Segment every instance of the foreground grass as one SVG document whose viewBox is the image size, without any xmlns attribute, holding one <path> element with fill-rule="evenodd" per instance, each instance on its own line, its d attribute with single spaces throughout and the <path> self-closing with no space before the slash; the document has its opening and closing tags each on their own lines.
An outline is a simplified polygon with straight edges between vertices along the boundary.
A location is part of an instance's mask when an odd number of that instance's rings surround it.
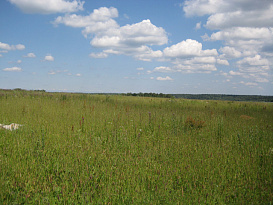
<svg viewBox="0 0 273 205">
<path fill-rule="evenodd" d="M 17 131 L 0 130 L 0 204 L 21 204 L 25 203 L 46 204 L 101 204 L 105 203 L 116 204 L 170 204 L 179 203 L 192 204 L 197 203 L 206 204 L 272 204 L 273 191 L 273 103 L 257 103 L 178 100 L 114 96 L 105 96 L 81 94 L 57 94 L 29 92 L 6 92 L 0 94 L 0 123 L 7 124 L 14 122 L 25 125 Z"/>
</svg>

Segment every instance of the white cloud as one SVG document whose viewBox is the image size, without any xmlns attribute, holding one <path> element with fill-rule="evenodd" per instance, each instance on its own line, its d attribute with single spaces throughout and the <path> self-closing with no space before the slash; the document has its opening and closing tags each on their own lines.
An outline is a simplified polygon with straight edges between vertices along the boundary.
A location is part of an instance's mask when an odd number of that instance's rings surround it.
<svg viewBox="0 0 273 205">
<path fill-rule="evenodd" d="M 241 76 L 242 74 L 242 73 L 234 71 L 231 70 L 230 72 L 229 70 L 229 74 L 235 76 L 233 75 Z"/>
<path fill-rule="evenodd" d="M 222 41 L 225 46 L 219 49 L 220 55 L 216 62 L 219 64 L 228 65 L 229 63 L 227 59 L 231 61 L 235 59 L 238 61 L 232 64 L 238 71 L 231 71 L 226 75 L 236 78 L 243 78 L 252 80 L 253 85 L 259 83 L 266 83 L 270 81 L 270 73 L 273 63 L 273 1 L 269 0 L 204 0 L 186 0 L 183 6 L 183 9 L 187 17 L 208 15 L 207 21 L 205 27 L 212 30 L 219 30 L 208 36 L 207 34 L 203 36 L 203 40 Z"/>
<path fill-rule="evenodd" d="M 201 29 L 201 22 L 197 22 L 199 23 L 196 23 L 195 29 L 197 30 Z"/>
<path fill-rule="evenodd" d="M 269 70 L 270 66 L 270 62 L 266 59 L 262 58 L 260 55 L 256 55 L 253 57 L 246 57 L 241 60 L 237 61 L 237 64 L 240 69 L 240 71 L 247 72 L 264 72 L 265 70 Z"/>
<path fill-rule="evenodd" d="M 162 45 L 167 43 L 168 39 L 166 33 L 164 29 L 160 27 L 155 27 L 157 26 L 153 25 L 149 19 L 145 20 L 142 21 L 142 22 L 130 25 L 127 25 L 120 28 L 121 35 L 123 38 L 123 42 L 128 45 L 144 45 L 142 44 L 149 45 Z"/>
<path fill-rule="evenodd" d="M 135 54 L 134 57 L 140 60 L 145 61 L 151 61 L 151 59 L 158 59 L 162 57 L 163 57 L 163 55 L 162 51 L 159 50 L 155 51 L 154 51 L 150 48 L 146 46 L 144 47 L 146 48 L 144 52 L 140 52 L 139 54 Z"/>
<path fill-rule="evenodd" d="M 268 79 L 264 78 L 259 78 L 259 77 L 255 79 L 256 82 L 263 83 L 268 83 L 270 81 Z"/>
<path fill-rule="evenodd" d="M 144 70 L 144 68 L 143 67 L 139 67 L 139 68 L 136 69 L 140 71 Z"/>
<path fill-rule="evenodd" d="M 73 12 L 81 10 L 83 10 L 83 7 L 84 1 L 76 0 L 71 1 L 63 0 L 14 0 L 9 0 L 10 2 L 18 7 L 25 13 L 36 13 L 45 14 L 62 13 Z"/>
<path fill-rule="evenodd" d="M 164 56 L 165 57 L 171 59 L 171 63 L 174 64 L 170 72 L 196 73 L 209 73 L 213 71 L 216 71 L 217 69 L 215 65 L 217 61 L 215 57 L 219 55 L 216 49 L 207 50 L 203 50 L 202 48 L 202 44 L 195 40 L 189 39 L 186 40 L 166 48 L 163 50 Z"/>
<path fill-rule="evenodd" d="M 226 13 L 219 13 L 212 15 L 209 17 L 207 22 L 206 27 L 210 29 L 223 29 L 231 27 L 239 27 L 243 26 L 250 27 L 272 27 L 273 25 L 272 21 L 273 15 L 273 6 L 272 6 L 267 9 L 261 12 L 260 10 L 252 11 L 237 11 Z"/>
<path fill-rule="evenodd" d="M 211 73 L 213 71 L 217 71 L 217 69 L 214 64 L 205 64 L 193 63 L 185 61 L 186 62 L 181 62 L 177 64 L 174 68 L 177 72 L 188 73 Z"/>
<path fill-rule="evenodd" d="M 165 31 L 162 27 L 157 27 L 150 22 L 150 20 L 143 20 L 142 22 L 130 25 L 127 25 L 115 30 L 108 30 L 102 35 L 98 35 L 93 38 L 91 42 L 90 42 L 92 46 L 102 48 L 110 48 L 114 50 L 119 51 L 123 53 L 130 51 L 134 52 L 138 49 L 144 49 L 142 48 L 148 49 L 142 46 L 149 45 L 162 45 L 167 43 L 168 39 Z"/>
<path fill-rule="evenodd" d="M 55 75 L 57 73 L 53 71 L 51 71 L 47 74 L 51 75 Z"/>
<path fill-rule="evenodd" d="M 5 43 L 0 42 L 0 49 L 8 50 L 12 50 L 12 46 L 9 45 Z"/>
<path fill-rule="evenodd" d="M 72 15 L 66 15 L 62 18 L 61 16 L 57 17 L 53 23 L 54 25 L 63 24 L 67 26 L 84 28 L 81 33 L 87 38 L 89 35 L 93 38 L 90 42 L 91 46 L 103 49 L 102 53 L 105 53 L 101 56 L 106 56 L 106 54 L 127 55 L 132 56 L 140 60 L 146 61 L 150 61 L 155 58 L 161 58 L 163 54 L 161 50 L 153 51 L 149 46 L 158 45 L 165 45 L 168 41 L 167 33 L 163 28 L 153 25 L 149 19 L 133 24 L 128 24 L 124 26 L 120 26 L 113 18 L 118 17 L 118 10 L 112 7 L 108 8 L 102 7 L 94 10 L 90 15 L 86 16 L 82 16 L 74 14 Z M 91 56 L 93 57 L 96 55 L 92 54 Z"/>
<path fill-rule="evenodd" d="M 108 54 L 103 52 L 99 53 L 90 53 L 89 57 L 90 56 L 92 58 L 107 58 L 108 56 Z"/>
<path fill-rule="evenodd" d="M 10 68 L 6 68 L 2 70 L 4 71 L 15 72 L 19 72 L 23 70 L 19 67 L 12 67 Z"/>
<path fill-rule="evenodd" d="M 165 48 L 163 52 L 166 57 L 177 58 L 185 58 L 197 56 L 217 55 L 218 55 L 217 51 L 215 49 L 209 50 L 202 50 L 202 44 L 195 40 L 189 39 L 185 40 L 187 41 L 183 41 L 174 45 L 173 45 L 170 47 Z"/>
<path fill-rule="evenodd" d="M 215 67 L 215 63 L 218 61 L 214 58 L 216 57 L 193 57 L 195 58 L 183 59 L 177 59 L 171 63 L 174 64 L 172 67 L 160 66 L 155 68 L 151 71 L 147 71 L 147 75 L 148 74 L 155 72 L 170 73 L 176 72 L 185 73 L 210 73 L 214 71 L 217 71 L 217 68 Z"/>
<path fill-rule="evenodd" d="M 165 78 L 163 77 L 157 77 L 156 80 L 161 81 L 173 81 L 173 79 L 171 77 L 167 76 Z"/>
<path fill-rule="evenodd" d="M 18 64 L 22 63 L 22 60 L 18 60 L 17 62 Z"/>
<path fill-rule="evenodd" d="M 44 61 L 54 61 L 54 57 L 50 55 L 46 55 L 48 56 L 45 56 Z"/>
<path fill-rule="evenodd" d="M 189 60 L 184 61 L 184 63 L 189 64 L 215 64 L 216 62 L 216 60 L 214 56 L 208 56 L 204 57 L 195 57 Z"/>
<path fill-rule="evenodd" d="M 103 35 L 106 31 L 110 33 L 110 32 L 114 32 L 118 31 L 119 27 L 119 26 L 115 20 L 111 19 L 110 19 L 106 21 L 96 22 L 94 22 L 94 23 L 87 26 L 86 26 L 84 30 L 82 30 L 82 33 L 86 39 L 90 33 L 91 35 L 95 33 L 98 35 Z"/>
<path fill-rule="evenodd" d="M 212 34 L 210 38 L 212 40 L 235 40 L 257 40 L 268 39 L 272 38 L 273 34 L 273 29 L 271 28 L 261 28 L 243 27 L 235 27 L 227 29 L 226 29 Z"/>
<path fill-rule="evenodd" d="M 81 77 L 82 75 L 83 74 L 78 74 L 80 73 L 76 74 L 77 77 Z"/>
<path fill-rule="evenodd" d="M 273 43 L 273 28 L 261 28 L 241 27 L 232 27 L 234 28 L 226 29 L 222 30 L 212 34 L 211 36 L 207 38 L 207 40 L 218 41 L 225 41 L 225 43 L 229 49 L 229 52 L 226 48 L 223 52 L 228 52 L 230 55 L 233 51 L 233 55 L 229 56 L 235 58 L 240 57 L 240 54 L 237 52 L 241 52 L 244 56 L 245 55 L 257 54 L 262 51 L 265 46 L 271 43 Z M 266 53 L 267 52 L 272 52 L 272 48 L 271 51 L 267 49 Z M 232 48 L 236 50 L 232 51 L 231 50 Z"/>
<path fill-rule="evenodd" d="M 174 45 L 171 46 L 164 49 L 164 55 L 168 57 L 177 58 L 177 57 L 182 58 L 186 57 L 197 56 L 201 55 L 202 48 L 202 44 L 194 40 L 188 39 L 185 41 L 183 41 Z"/>
<path fill-rule="evenodd" d="M 187 17 L 197 16 L 201 16 L 209 14 L 212 14 L 220 11 L 224 8 L 226 7 L 226 3 L 222 0 L 218 1 L 219 0 L 188 0 L 184 2 L 183 9 Z"/>
<path fill-rule="evenodd" d="M 263 58 L 259 55 L 257 55 L 253 57 L 247 57 L 242 60 L 238 61 L 237 63 L 241 65 L 259 66 L 266 66 L 266 69 L 268 69 L 269 63 L 270 62 L 266 59 L 261 59 Z"/>
<path fill-rule="evenodd" d="M 37 56 L 33 53 L 29 53 L 25 56 L 22 57 L 31 58 L 35 58 Z"/>
<path fill-rule="evenodd" d="M 154 68 L 153 72 L 174 72 L 174 70 L 172 68 L 163 66 L 159 66 L 159 67 Z"/>
<path fill-rule="evenodd" d="M 101 27 L 99 23 L 105 23 L 114 18 L 118 17 L 118 11 L 117 9 L 112 7 L 108 8 L 104 7 L 102 7 L 98 9 L 94 9 L 92 13 L 91 14 L 87 16 L 83 16 L 74 14 L 69 15 L 67 14 L 63 17 L 61 16 L 57 17 L 53 23 L 54 25 L 63 24 L 67 26 L 74 27 L 83 27 L 81 28 L 88 27 L 88 26 L 93 27 L 97 26 Z M 112 23 L 116 25 L 116 23 L 113 19 Z M 105 26 L 109 26 L 111 24 L 107 23 L 109 24 L 105 24 Z M 94 31 L 99 30 L 94 28 Z"/>
<path fill-rule="evenodd" d="M 247 82 L 241 81 L 240 84 L 241 84 L 252 87 L 255 86 L 259 85 L 258 84 L 254 82 Z"/>
<path fill-rule="evenodd" d="M 25 46 L 21 44 L 19 44 L 15 46 L 17 50 L 24 50 L 25 48 Z"/>
<path fill-rule="evenodd" d="M 263 58 L 259 55 L 255 55 L 254 57 L 246 57 L 241 60 L 237 61 L 236 64 L 239 69 L 238 71 L 232 71 L 232 70 L 228 73 L 232 76 L 239 76 L 247 79 L 251 79 L 253 81 L 257 83 L 267 83 L 270 81 L 269 79 L 271 75 L 268 72 L 270 68 L 270 63 L 268 59 Z"/>
<path fill-rule="evenodd" d="M 226 46 L 227 47 L 223 47 L 218 50 L 222 53 L 224 54 L 222 56 L 226 58 L 240 58 L 242 54 L 241 52 L 232 47 Z"/>
<path fill-rule="evenodd" d="M 118 17 L 118 10 L 112 7 L 108 8 L 103 7 L 94 10 L 89 16 L 82 16 L 74 14 L 72 15 L 67 15 L 63 17 L 57 17 L 53 24 L 57 25 L 62 23 L 67 26 L 76 27 L 81 27 L 85 29 L 82 32 L 85 37 L 89 34 L 95 35 L 95 38 L 91 42 L 92 45 L 98 47 L 105 47 L 112 46 L 120 44 L 130 44 L 126 41 L 133 41 L 132 44 L 139 41 L 141 45 L 145 44 L 146 42 L 143 43 L 141 40 L 147 41 L 147 44 L 153 44 L 154 38 L 149 40 L 146 36 L 151 36 L 155 37 L 161 35 L 160 31 L 166 32 L 162 28 L 158 28 L 151 24 L 150 20 L 145 20 L 137 24 L 127 25 L 120 27 L 117 23 L 113 18 Z M 113 39 L 117 44 L 110 43 Z"/>
<path fill-rule="evenodd" d="M 223 59 L 217 59 L 217 64 L 226 65 L 227 65 L 228 67 L 229 63 L 227 60 Z"/>
<path fill-rule="evenodd" d="M 25 46 L 21 44 L 14 45 L 10 45 L 5 43 L 0 42 L 0 49 L 7 50 L 5 51 L 14 50 L 24 50 L 25 48 Z"/>
<path fill-rule="evenodd" d="M 255 14 L 259 17 L 260 15 L 264 14 L 263 20 L 265 20 L 269 18 L 272 13 L 269 12 L 273 4 L 273 2 L 268 0 L 258 0 L 260 1 L 254 0 L 186 0 L 183 6 L 183 9 L 187 17 L 195 16 L 214 15 L 212 14 L 222 13 L 229 14 L 229 13 L 241 11 L 243 13 L 252 12 L 257 12 L 252 14 Z M 237 19 L 237 21 L 239 20 L 241 19 Z M 229 18 L 229 16 L 226 17 Z"/>
</svg>

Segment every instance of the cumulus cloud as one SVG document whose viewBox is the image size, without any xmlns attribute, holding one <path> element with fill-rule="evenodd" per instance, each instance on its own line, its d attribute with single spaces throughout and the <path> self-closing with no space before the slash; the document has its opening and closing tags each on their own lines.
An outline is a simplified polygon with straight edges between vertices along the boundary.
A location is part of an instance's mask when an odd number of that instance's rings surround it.
<svg viewBox="0 0 273 205">
<path fill-rule="evenodd" d="M 174 70 L 172 68 L 164 66 L 160 66 L 155 68 L 154 68 L 153 72 L 164 72 L 162 73 L 174 72 Z"/>
<path fill-rule="evenodd" d="M 163 56 L 167 59 L 171 60 L 172 64 L 174 64 L 171 69 L 165 70 L 163 71 L 166 72 L 172 72 L 195 73 L 209 73 L 213 71 L 216 71 L 217 69 L 215 66 L 216 62 L 217 64 L 216 56 L 218 56 L 218 53 L 216 49 L 211 49 L 203 50 L 202 47 L 202 43 L 199 42 L 195 40 L 189 39 L 186 40 L 166 48 L 163 51 Z M 161 72 L 164 70 L 160 69 L 159 70 L 155 69 L 154 72 Z"/>
<path fill-rule="evenodd" d="M 90 33 L 99 30 L 99 29 L 94 27 L 98 27 L 97 26 L 101 28 L 102 27 L 105 29 L 106 26 L 110 26 L 109 22 L 108 21 L 112 20 L 113 25 L 117 25 L 115 21 L 111 18 L 115 18 L 118 17 L 118 11 L 117 9 L 112 7 L 108 8 L 104 7 L 102 7 L 98 9 L 94 9 L 92 13 L 90 15 L 86 16 L 79 15 L 73 14 L 70 15 L 66 14 L 66 15 L 62 17 L 62 16 L 57 17 L 53 23 L 54 25 L 63 24 L 67 26 L 82 28 L 87 27 L 90 32 Z"/>
<path fill-rule="evenodd" d="M 223 59 L 217 59 L 217 64 L 226 65 L 227 65 L 228 67 L 229 63 L 227 60 Z"/>
<path fill-rule="evenodd" d="M 19 72 L 23 70 L 19 67 L 10 67 L 12 68 L 7 68 L 3 69 L 3 71 L 14 72 Z"/>
<path fill-rule="evenodd" d="M 171 46 L 164 49 L 164 55 L 168 57 L 172 57 L 174 58 L 179 57 L 183 58 L 184 57 L 198 56 L 201 55 L 202 48 L 202 44 L 194 40 L 188 39 L 187 40 Z"/>
<path fill-rule="evenodd" d="M 242 53 L 234 48 L 233 47 L 225 46 L 227 47 L 223 47 L 218 50 L 222 53 L 223 53 L 222 56 L 226 58 L 240 58 L 242 55 Z"/>
<path fill-rule="evenodd" d="M 259 72 L 263 70 L 269 70 L 269 66 L 270 64 L 268 60 L 263 58 L 259 55 L 255 55 L 254 57 L 246 57 L 241 60 L 237 61 L 237 64 L 241 71 L 254 72 Z"/>
<path fill-rule="evenodd" d="M 270 19 L 271 12 L 267 12 L 272 8 L 272 1 L 264 0 L 258 0 L 260 1 L 252 0 L 246 0 L 248 1 L 242 0 L 186 0 L 183 6 L 183 9 L 187 17 L 198 16 L 210 15 L 222 13 L 229 14 L 229 13 L 241 11 L 242 13 L 253 12 L 258 12 L 255 14 L 259 14 L 262 16 L 263 13 L 266 14 L 263 18 L 266 19 Z M 226 17 L 229 18 L 229 16 Z M 238 18 L 237 21 L 239 20 Z"/>
<path fill-rule="evenodd" d="M 104 49 L 104 52 L 110 54 L 120 54 L 133 56 L 140 60 L 146 61 L 150 61 L 151 59 L 158 58 L 162 57 L 162 53 L 160 50 L 154 51 L 148 46 L 157 45 L 162 45 L 167 43 L 168 39 L 165 30 L 152 24 L 150 20 L 143 20 L 142 22 L 130 25 L 123 26 L 118 29 L 109 30 L 102 34 L 96 36 L 91 40 L 90 44 L 95 47 Z"/>
<path fill-rule="evenodd" d="M 5 43 L 0 42 L 0 49 L 7 50 L 5 51 L 16 50 L 24 50 L 25 48 L 25 46 L 21 44 L 14 45 L 10 45 Z"/>
<path fill-rule="evenodd" d="M 232 70 L 225 75 L 228 77 L 245 78 L 253 81 L 253 85 L 257 85 L 257 83 L 264 83 L 269 82 L 270 72 L 273 62 L 271 57 L 273 56 L 273 6 L 273 1 L 263 0 L 210 0 L 186 0 L 183 5 L 183 9 L 187 17 L 200 16 L 208 15 L 207 21 L 204 27 L 213 30 L 219 30 L 208 36 L 207 34 L 203 36 L 203 40 L 217 41 L 221 41 L 226 45 L 219 49 L 220 54 L 216 64 L 229 65 L 227 60 L 237 60 L 233 65 L 237 71 Z"/>
<path fill-rule="evenodd" d="M 181 62 L 175 66 L 174 67 L 177 72 L 188 73 L 211 73 L 213 71 L 217 71 L 217 67 L 216 69 L 215 64 L 203 64 L 195 63 Z"/>
<path fill-rule="evenodd" d="M 161 81 L 173 81 L 173 79 L 171 77 L 167 76 L 165 78 L 163 77 L 157 77 L 156 80 Z"/>
<path fill-rule="evenodd" d="M 25 56 L 22 57 L 31 58 L 35 58 L 37 56 L 33 53 L 29 53 Z"/>
<path fill-rule="evenodd" d="M 61 16 L 57 17 L 53 23 L 55 25 L 63 24 L 67 26 L 83 28 L 82 33 L 86 39 L 89 35 L 92 38 L 90 42 L 91 46 L 102 49 L 102 52 L 98 54 L 91 54 L 91 57 L 106 57 L 111 54 L 120 55 L 128 55 L 144 61 L 151 61 L 151 59 L 162 57 L 162 51 L 158 50 L 156 51 L 152 50 L 151 46 L 156 45 L 165 45 L 168 41 L 167 33 L 163 28 L 153 25 L 149 19 L 133 24 L 128 24 L 124 26 L 121 26 L 113 19 L 118 17 L 118 9 L 111 7 L 110 8 L 102 7 L 94 10 L 90 15 L 86 16 L 76 15 L 76 14 Z"/>
<path fill-rule="evenodd" d="M 151 61 L 153 59 L 159 59 L 163 57 L 163 52 L 159 50 L 155 51 L 154 51 L 150 48 L 147 46 L 142 47 L 145 49 L 143 52 L 136 54 L 133 56 L 136 58 L 143 61 Z"/>
<path fill-rule="evenodd" d="M 195 57 L 187 59 L 177 59 L 172 62 L 173 66 L 170 67 L 166 66 L 160 66 L 153 69 L 154 70 L 150 71 L 146 72 L 149 74 L 154 72 L 169 73 L 177 72 L 184 73 L 210 73 L 214 71 L 217 71 L 217 69 L 215 65 L 217 63 L 219 64 L 218 59 L 217 61 L 215 57 L 211 57 L 207 56 L 209 57 Z M 225 64 L 229 62 L 225 62 L 221 64 Z"/>
<path fill-rule="evenodd" d="M 165 30 L 152 24 L 150 20 L 143 20 L 142 22 L 130 25 L 128 25 L 112 30 L 107 30 L 105 33 L 98 35 L 90 42 L 92 46 L 102 48 L 111 48 L 115 50 L 119 51 L 123 53 L 128 51 L 128 49 L 132 48 L 132 52 L 134 52 L 138 49 L 147 49 L 143 46 L 150 45 L 162 45 L 167 43 L 168 39 Z"/>
<path fill-rule="evenodd" d="M 232 71 L 229 71 L 229 74 L 235 76 L 235 75 L 239 76 L 244 75 L 242 73 L 234 71 L 230 70 Z"/>
<path fill-rule="evenodd" d="M 238 39 L 243 40 L 255 40 L 268 39 L 272 38 L 273 34 L 273 29 L 271 28 L 261 28 L 243 27 L 231 27 L 233 28 L 226 29 L 212 34 L 210 38 L 212 40 L 236 40 Z"/>
<path fill-rule="evenodd" d="M 48 1 L 42 0 L 9 0 L 9 2 L 13 4 L 23 11 L 25 13 L 35 13 L 44 14 L 63 13 L 74 12 L 76 11 L 83 10 L 83 7 L 84 1 L 76 0 L 71 1 L 63 0 L 46 0 Z"/>
<path fill-rule="evenodd" d="M 246 57 L 241 60 L 238 60 L 236 63 L 237 68 L 238 66 L 238 71 L 232 71 L 234 70 L 229 71 L 229 75 L 234 76 L 238 76 L 242 77 L 246 79 L 249 79 L 257 83 L 268 83 L 269 81 L 270 74 L 268 72 L 270 68 L 270 61 L 267 59 L 263 58 L 259 55 L 255 55 L 254 57 Z"/>
<path fill-rule="evenodd" d="M 165 48 L 163 52 L 166 57 L 177 58 L 184 58 L 198 56 L 214 55 L 218 55 L 216 49 L 208 50 L 202 50 L 202 44 L 195 40 L 189 39 L 185 40 L 187 41 L 183 41 L 174 45 L 173 45 L 170 47 Z"/>
<path fill-rule="evenodd" d="M 46 55 L 44 59 L 44 61 L 54 61 L 54 57 L 51 55 Z"/>
<path fill-rule="evenodd" d="M 205 26 L 212 30 L 220 30 L 210 35 L 212 36 L 205 35 L 203 40 L 224 41 L 227 46 L 233 47 L 243 54 L 248 55 L 258 54 L 261 51 L 265 50 L 267 44 L 271 42 L 272 44 L 273 34 L 273 1 L 263 0 L 258 1 L 254 0 L 229 0 L 231 1 L 223 0 L 187 0 L 184 5 L 183 9 L 187 17 L 194 16 L 198 16 L 209 15 Z M 272 51 L 266 51 L 266 53 L 270 53 Z M 235 54 L 237 59 L 239 54 Z"/>
<path fill-rule="evenodd" d="M 273 25 L 272 19 L 273 17 L 273 6 L 272 6 L 262 12 L 260 10 L 256 11 L 237 11 L 226 13 L 218 13 L 213 15 L 209 17 L 207 22 L 205 26 L 210 29 L 223 29 L 231 27 L 240 27 L 244 26 L 249 27 L 272 27 Z"/>
</svg>

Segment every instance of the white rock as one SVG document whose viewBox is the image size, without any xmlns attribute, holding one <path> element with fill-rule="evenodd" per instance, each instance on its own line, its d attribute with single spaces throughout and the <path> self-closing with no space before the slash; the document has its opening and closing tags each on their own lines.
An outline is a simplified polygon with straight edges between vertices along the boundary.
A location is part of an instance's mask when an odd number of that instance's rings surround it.
<svg viewBox="0 0 273 205">
<path fill-rule="evenodd" d="M 0 128 L 5 128 L 3 129 L 12 130 L 10 131 L 14 130 L 19 129 L 20 126 L 24 126 L 19 124 L 13 123 L 9 124 L 11 125 L 6 125 L 0 124 Z"/>
</svg>

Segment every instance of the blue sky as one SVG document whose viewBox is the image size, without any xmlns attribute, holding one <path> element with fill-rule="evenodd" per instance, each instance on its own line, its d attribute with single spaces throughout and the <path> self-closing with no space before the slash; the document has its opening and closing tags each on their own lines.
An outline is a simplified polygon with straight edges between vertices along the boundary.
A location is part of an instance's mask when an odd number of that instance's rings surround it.
<svg viewBox="0 0 273 205">
<path fill-rule="evenodd" d="M 43 89 L 48 91 L 83 92 L 91 93 L 104 92 L 116 93 L 139 92 L 207 94 L 240 94 L 273 95 L 273 1 L 263 0 L 152 0 L 94 0 L 90 1 L 72 0 L 0 0 L 0 88 L 9 89 L 17 88 L 28 89 Z"/>
</svg>

